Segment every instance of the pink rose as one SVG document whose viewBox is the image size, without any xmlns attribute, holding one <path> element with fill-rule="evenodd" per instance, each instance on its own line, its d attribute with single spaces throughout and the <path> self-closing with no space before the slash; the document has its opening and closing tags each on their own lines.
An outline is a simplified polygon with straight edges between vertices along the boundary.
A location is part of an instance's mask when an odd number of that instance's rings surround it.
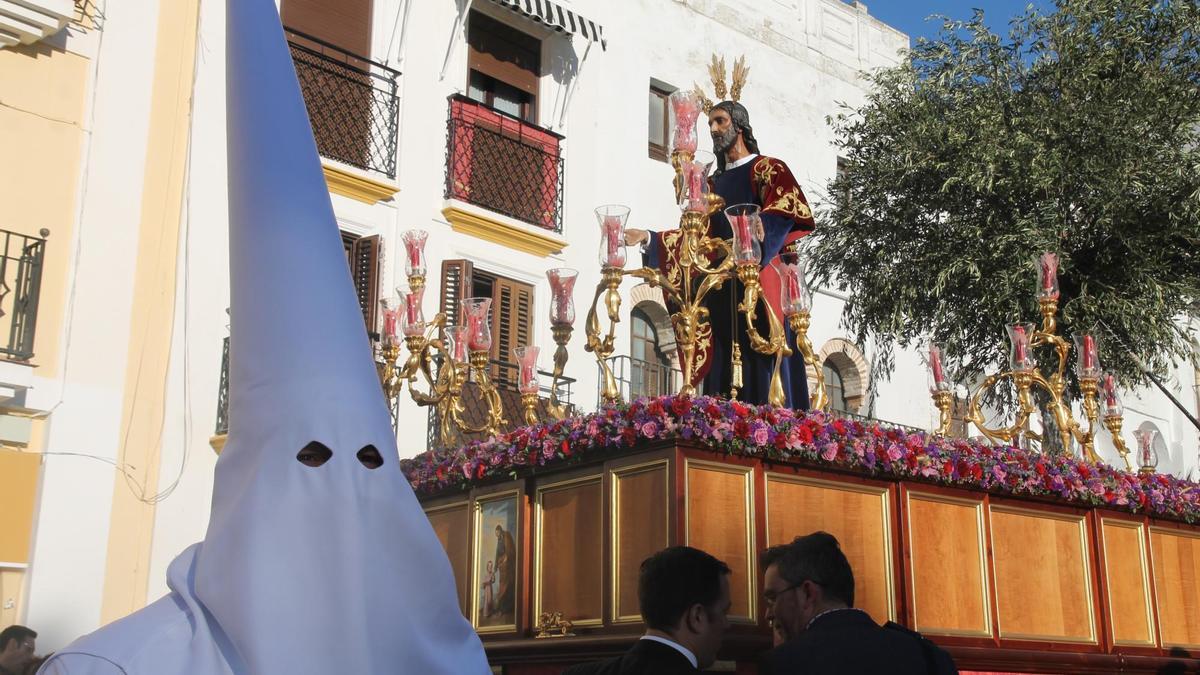
<svg viewBox="0 0 1200 675">
<path fill-rule="evenodd" d="M 643 423 L 640 429 L 642 435 L 648 438 L 654 438 L 658 430 L 656 423 L 652 421 L 648 421 Z"/>
<path fill-rule="evenodd" d="M 768 430 L 764 427 L 758 427 L 753 433 L 753 439 L 756 445 L 766 445 L 768 442 Z"/>
<path fill-rule="evenodd" d="M 888 458 L 893 462 L 901 459 L 903 455 L 903 452 L 899 445 L 893 443 L 888 446 L 887 453 Z"/>
<path fill-rule="evenodd" d="M 830 443 L 826 444 L 821 454 L 822 458 L 827 461 L 833 461 L 837 455 L 837 444 Z"/>
</svg>

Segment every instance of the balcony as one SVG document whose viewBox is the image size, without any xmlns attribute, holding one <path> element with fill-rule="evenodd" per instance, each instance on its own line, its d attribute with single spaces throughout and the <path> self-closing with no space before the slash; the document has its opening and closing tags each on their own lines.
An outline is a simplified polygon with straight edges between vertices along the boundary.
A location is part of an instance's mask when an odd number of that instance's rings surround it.
<svg viewBox="0 0 1200 675">
<path fill-rule="evenodd" d="M 525 425 L 521 396 L 517 388 L 518 365 L 491 359 L 491 376 L 500 396 L 503 414 L 509 424 L 500 431 L 508 431 Z M 467 424 L 477 426 L 482 424 L 487 416 L 487 406 L 475 382 L 467 382 L 460 400 L 464 409 L 463 418 Z M 544 422 L 552 420 L 548 408 L 551 382 L 553 373 L 539 370 L 539 379 L 542 385 L 537 412 L 539 420 Z M 428 415 L 427 438 L 427 450 L 441 447 L 438 437 L 439 420 L 436 409 L 430 407 Z M 567 407 L 569 414 L 578 414 L 571 404 L 571 388 L 575 380 L 571 378 L 560 377 L 558 391 L 559 403 Z M 457 433 L 450 445 L 456 447 L 478 438 L 479 434 L 467 435 Z"/>
<path fill-rule="evenodd" d="M 0 316 L 0 335 L 7 329 L 7 342 L 0 341 L 0 355 L 7 359 L 15 361 L 26 361 L 32 357 L 46 243 L 46 239 L 0 230 Z"/>
<path fill-rule="evenodd" d="M 391 180 L 396 176 L 398 122 L 397 71 L 381 64 L 348 52 L 317 38 L 289 29 L 286 34 L 319 153 L 324 157 L 362 170 L 382 174 Z"/>
<path fill-rule="evenodd" d="M 613 356 L 607 360 L 616 380 L 622 400 L 630 401 L 636 398 L 677 394 L 682 378 L 682 372 L 666 364 L 654 363 L 626 356 Z M 603 371 L 600 369 L 598 379 L 598 401 L 600 396 L 600 389 L 603 385 Z"/>
<path fill-rule="evenodd" d="M 564 165 L 560 146 L 563 136 L 520 120 L 461 95 L 452 95 L 449 100 L 445 186 L 444 197 L 471 204 L 554 233 L 562 233 L 562 217 Z"/>
</svg>

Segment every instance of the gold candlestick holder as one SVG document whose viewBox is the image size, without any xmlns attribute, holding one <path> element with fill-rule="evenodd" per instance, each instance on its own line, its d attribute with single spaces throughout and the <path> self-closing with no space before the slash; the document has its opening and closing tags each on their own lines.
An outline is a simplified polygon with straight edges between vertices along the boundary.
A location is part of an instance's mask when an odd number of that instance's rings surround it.
<svg viewBox="0 0 1200 675">
<path fill-rule="evenodd" d="M 547 407 L 548 412 L 554 419 L 561 420 L 567 416 L 570 407 L 560 403 L 558 396 L 558 385 L 564 371 L 569 355 L 566 347 L 570 340 L 573 330 L 573 325 L 565 322 L 553 322 L 552 327 L 552 334 L 556 347 L 553 359 L 554 367 L 550 392 L 550 397 Z"/>
<path fill-rule="evenodd" d="M 1073 442 L 1078 444 L 1083 458 L 1096 464 L 1102 461 L 1095 450 L 1095 439 L 1099 429 L 1098 379 L 1092 376 L 1080 377 L 1081 405 L 1087 429 L 1074 417 L 1064 395 L 1066 383 L 1065 375 L 1068 362 L 1069 342 L 1057 333 L 1058 295 L 1045 295 L 1039 298 L 1039 310 L 1042 320 L 1040 328 L 1034 329 L 1029 340 L 1029 350 L 1049 346 L 1056 356 L 1057 367 L 1046 375 L 1033 365 L 1020 369 L 1012 369 L 988 376 L 970 397 L 967 420 L 992 442 L 1010 444 L 1019 442 L 1022 437 L 1044 443 L 1044 435 L 1029 428 L 1029 419 L 1040 410 L 1034 401 L 1034 391 L 1041 391 L 1046 401 L 1041 409 L 1052 417 L 1064 452 L 1069 452 Z M 986 393 L 1003 381 L 1011 381 L 1017 392 L 1017 407 L 1013 423 L 1007 426 L 997 427 L 988 426 L 982 410 L 982 399 Z M 1103 425 L 1109 432 L 1127 468 L 1132 469 L 1128 456 L 1129 452 L 1120 434 L 1122 417 L 1117 414 L 1103 416 Z M 931 396 L 942 415 L 938 433 L 945 434 L 949 431 L 949 411 L 953 397 L 949 391 L 934 391 Z"/>
<path fill-rule="evenodd" d="M 815 375 L 815 384 L 814 391 L 810 393 L 810 410 L 828 411 L 830 402 L 825 385 L 824 370 L 815 353 L 807 334 L 811 321 L 811 314 L 807 311 L 800 311 L 788 316 L 789 324 L 793 331 L 797 349 L 800 353 L 807 367 L 811 367 Z"/>
<path fill-rule="evenodd" d="M 695 395 L 694 376 L 704 366 L 697 346 L 712 335 L 708 309 L 704 303 L 708 294 L 736 277 L 745 288 L 737 311 L 746 314 L 750 346 L 755 352 L 776 357 L 769 390 L 769 402 L 782 407 L 786 401 L 781 378 L 782 359 L 791 353 L 781 321 L 764 301 L 757 264 L 737 265 L 730 241 L 707 236 L 710 219 L 725 207 L 724 199 L 712 192 L 703 194 L 703 210 L 685 210 L 680 217 L 678 229 L 662 234 L 679 256 L 668 275 L 649 267 L 628 270 L 612 265 L 604 266 L 586 319 L 587 351 L 595 353 L 601 372 L 601 398 L 606 402 L 620 401 L 620 391 L 608 360 L 612 354 L 616 325 L 620 319 L 620 283 L 625 276 L 636 278 L 662 291 L 669 304 L 679 308 L 670 316 L 681 358 L 682 383 L 680 395 Z M 676 171 L 675 188 L 677 199 L 683 194 L 685 167 L 694 160 L 694 153 L 676 151 L 671 158 Z M 765 338 L 756 331 L 754 320 L 761 303 L 768 317 L 769 333 Z M 598 308 L 602 299 L 608 322 L 607 331 L 602 330 Z M 732 374 L 740 370 L 740 347 L 730 365 Z M 734 384 L 734 396 L 741 386 Z"/>
<path fill-rule="evenodd" d="M 937 433 L 941 435 L 949 435 L 952 422 L 952 415 L 954 395 L 951 390 L 936 390 L 932 392 L 933 398 L 940 415 Z"/>
</svg>

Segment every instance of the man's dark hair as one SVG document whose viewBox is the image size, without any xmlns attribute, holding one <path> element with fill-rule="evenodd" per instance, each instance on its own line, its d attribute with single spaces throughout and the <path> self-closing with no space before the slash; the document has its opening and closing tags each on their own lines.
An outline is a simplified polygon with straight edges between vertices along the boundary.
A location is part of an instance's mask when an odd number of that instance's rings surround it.
<svg viewBox="0 0 1200 675">
<path fill-rule="evenodd" d="M 804 536 L 797 537 L 790 543 L 769 547 L 761 556 L 761 564 L 764 570 L 775 564 L 781 577 L 791 585 L 797 585 L 808 579 L 822 587 L 826 597 L 836 598 L 850 607 L 854 607 L 854 579 L 852 569 L 836 538 L 827 532 L 818 531 Z"/>
<path fill-rule="evenodd" d="M 28 638 L 32 638 L 36 639 L 37 633 L 31 629 L 20 625 L 11 625 L 0 632 L 0 652 L 5 649 L 10 641 L 22 641 Z"/>
<path fill-rule="evenodd" d="M 685 546 L 675 546 L 663 550 L 649 557 L 642 563 L 638 585 L 638 594 L 641 613 L 647 627 L 667 631 L 675 628 L 681 618 L 689 608 L 698 603 L 711 610 L 720 597 L 722 577 L 731 571 L 727 564 L 698 549 Z"/>
</svg>

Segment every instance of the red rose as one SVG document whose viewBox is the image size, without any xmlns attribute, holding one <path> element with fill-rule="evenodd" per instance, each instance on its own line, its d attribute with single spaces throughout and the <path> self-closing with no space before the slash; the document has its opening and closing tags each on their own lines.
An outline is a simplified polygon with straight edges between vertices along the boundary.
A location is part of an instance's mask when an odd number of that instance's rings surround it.
<svg viewBox="0 0 1200 675">
<path fill-rule="evenodd" d="M 477 479 L 481 479 L 484 477 L 486 468 L 484 464 L 479 464 L 477 472 Z"/>
<path fill-rule="evenodd" d="M 691 399 L 686 397 L 676 397 L 671 404 L 672 410 L 674 414 L 681 417 L 685 415 L 691 411 L 692 405 Z"/>
<path fill-rule="evenodd" d="M 647 412 L 653 415 L 660 416 L 664 413 L 664 409 L 661 403 L 658 399 L 652 399 L 647 406 Z"/>
<path fill-rule="evenodd" d="M 561 447 L 562 453 L 566 456 L 571 456 L 571 450 L 568 441 L 564 440 L 561 443 Z"/>
<path fill-rule="evenodd" d="M 838 434 L 846 435 L 847 431 L 847 428 L 844 422 L 840 419 L 836 419 L 833 423 L 833 427 Z"/>
<path fill-rule="evenodd" d="M 743 420 L 739 420 L 734 423 L 733 428 L 735 433 L 738 437 L 743 439 L 748 437 L 749 433 L 749 425 Z"/>
<path fill-rule="evenodd" d="M 1036 473 L 1040 476 L 1046 476 L 1046 468 L 1043 462 L 1039 461 L 1034 467 Z"/>
<path fill-rule="evenodd" d="M 735 413 L 738 417 L 743 418 L 747 417 L 749 413 L 749 409 L 747 406 L 743 405 L 736 401 L 731 401 L 731 406 Z"/>
<path fill-rule="evenodd" d="M 942 474 L 947 477 L 949 477 L 953 474 L 954 466 L 952 462 L 947 460 L 943 462 L 942 469 Z"/>
<path fill-rule="evenodd" d="M 800 441 L 805 444 L 812 444 L 813 440 L 813 433 L 807 426 L 801 425 L 796 430 L 797 436 Z"/>
<path fill-rule="evenodd" d="M 1081 477 L 1086 480 L 1091 476 L 1091 472 L 1086 464 L 1078 464 L 1078 470 Z"/>
</svg>

